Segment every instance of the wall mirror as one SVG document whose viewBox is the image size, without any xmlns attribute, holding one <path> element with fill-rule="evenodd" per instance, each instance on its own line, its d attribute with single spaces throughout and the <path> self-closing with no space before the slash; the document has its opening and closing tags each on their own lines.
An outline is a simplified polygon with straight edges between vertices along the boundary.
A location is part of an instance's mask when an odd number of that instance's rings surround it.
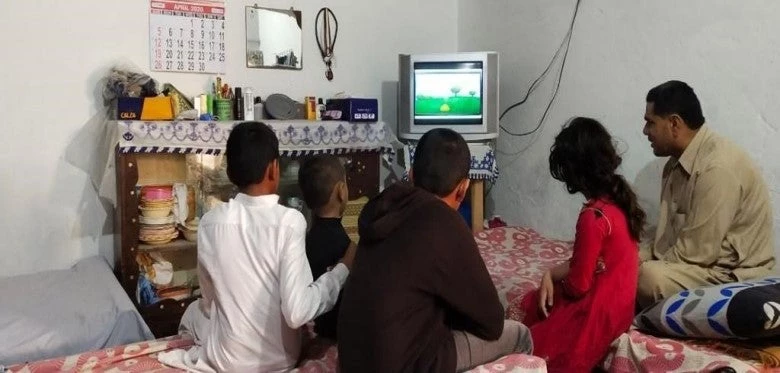
<svg viewBox="0 0 780 373">
<path fill-rule="evenodd" d="M 246 6 L 246 55 L 247 67 L 254 68 L 302 69 L 302 24 L 301 11 L 290 9 L 275 9 L 256 6 Z"/>
</svg>

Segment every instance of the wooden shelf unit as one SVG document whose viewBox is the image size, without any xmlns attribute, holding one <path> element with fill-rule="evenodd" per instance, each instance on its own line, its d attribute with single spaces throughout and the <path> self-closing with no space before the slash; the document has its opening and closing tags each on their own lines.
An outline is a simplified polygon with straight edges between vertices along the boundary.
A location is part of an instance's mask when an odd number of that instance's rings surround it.
<svg viewBox="0 0 780 373">
<path fill-rule="evenodd" d="M 158 338 L 176 334 L 181 317 L 189 304 L 198 298 L 191 297 L 181 300 L 165 299 L 151 305 L 142 306 L 138 303 L 136 294 L 140 272 L 136 259 L 137 254 L 153 252 L 186 259 L 188 269 L 194 270 L 197 263 L 197 244 L 180 238 L 169 243 L 161 245 L 149 245 L 139 241 L 139 186 L 169 184 L 188 181 L 186 154 L 138 153 L 123 153 L 117 148 L 115 152 L 117 187 L 117 200 L 115 224 L 115 249 L 118 262 L 116 266 L 117 276 L 121 284 L 134 303 L 154 334 Z M 356 199 L 362 196 L 373 197 L 379 193 L 379 173 L 380 161 L 378 152 L 358 152 L 337 155 L 345 161 L 350 199 Z M 287 196 L 281 195 L 280 203 L 284 203 L 287 197 L 294 195 L 295 184 L 288 184 L 293 194 Z M 302 161 L 307 156 L 298 156 L 287 160 Z M 178 265 L 172 261 L 175 270 Z"/>
</svg>

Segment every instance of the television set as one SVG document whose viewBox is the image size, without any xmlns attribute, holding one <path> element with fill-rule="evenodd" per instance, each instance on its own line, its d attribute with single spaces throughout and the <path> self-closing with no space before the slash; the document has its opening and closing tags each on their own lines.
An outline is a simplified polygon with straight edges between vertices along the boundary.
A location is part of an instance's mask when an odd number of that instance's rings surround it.
<svg viewBox="0 0 780 373">
<path fill-rule="evenodd" d="M 434 128 L 450 128 L 461 134 L 468 141 L 488 140 L 498 137 L 499 60 L 497 52 L 462 52 L 442 54 L 399 54 L 398 113 L 398 134 L 401 139 L 412 140 L 418 139 L 427 131 Z"/>
</svg>

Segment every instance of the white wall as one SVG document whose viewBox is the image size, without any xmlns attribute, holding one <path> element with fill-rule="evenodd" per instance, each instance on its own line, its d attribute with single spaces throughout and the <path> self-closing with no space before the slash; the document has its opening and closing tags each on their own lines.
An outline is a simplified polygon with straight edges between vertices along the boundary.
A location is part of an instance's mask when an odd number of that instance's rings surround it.
<svg viewBox="0 0 780 373">
<path fill-rule="evenodd" d="M 630 2 L 615 0 L 583 0 L 559 97 L 542 129 L 534 136 L 517 139 L 502 135 L 498 143 L 501 177 L 488 197 L 488 212 L 503 215 L 510 223 L 532 226 L 551 236 L 570 238 L 581 198 L 567 195 L 561 184 L 548 177 L 547 158 L 550 142 L 564 121 L 574 115 L 588 115 L 603 121 L 619 140 L 624 153 L 624 174 L 633 181 L 654 217 L 662 161 L 654 158 L 641 132 L 645 92 L 654 85 L 672 78 L 688 81 L 699 94 L 710 126 L 745 147 L 761 166 L 771 188 L 776 213 L 776 234 L 780 239 L 779 161 L 780 124 L 778 54 L 780 47 L 780 3 L 771 0 L 740 2 L 717 0 Z M 118 0 L 53 2 L 32 0 L 0 2 L 0 43 L 5 51 L 0 67 L 0 110 L 3 114 L 0 182 L 0 255 L 0 276 L 66 267 L 82 257 L 101 252 L 112 258 L 112 210 L 97 198 L 85 172 L 70 163 L 88 164 L 93 155 L 97 123 L 93 119 L 100 109 L 99 80 L 115 62 L 129 63 L 148 71 L 148 2 Z M 228 1 L 228 52 L 227 83 L 251 86 L 261 97 L 279 91 L 297 99 L 306 95 L 327 96 L 339 91 L 381 98 L 381 116 L 390 124 L 395 122 L 395 87 L 398 53 L 468 50 L 496 50 L 502 53 L 501 108 L 517 100 L 542 70 L 565 34 L 574 1 L 433 0 L 366 1 L 270 0 L 261 5 L 282 8 L 292 6 L 303 11 L 304 39 L 303 72 L 245 68 L 244 7 L 253 1 Z M 314 15 L 325 4 L 334 10 L 340 22 L 333 82 L 326 81 L 313 34 Z M 501 124 L 520 131 L 533 127 L 551 93 L 552 79 L 548 79 L 527 104 L 509 114 Z M 170 82 L 186 93 L 194 94 L 206 89 L 213 76 L 198 74 L 152 73 L 159 82 Z"/>
<path fill-rule="evenodd" d="M 771 189 L 775 214 L 775 233 L 780 247 L 780 117 L 780 23 L 780 2 L 770 0 L 734 1 L 720 0 L 670 1 L 583 0 L 581 6 L 558 98 L 541 130 L 532 137 L 513 138 L 501 133 L 498 143 L 501 177 L 488 198 L 489 213 L 499 214 L 511 223 L 533 227 L 548 235 L 570 239 L 582 196 L 568 196 L 562 184 L 549 177 L 547 158 L 553 138 L 565 121 L 572 116 L 592 116 L 602 121 L 619 141 L 619 148 L 624 151 L 622 172 L 634 184 L 649 209 L 652 223 L 657 217 L 657 202 L 660 192 L 660 172 L 663 160 L 654 157 L 642 132 L 646 91 L 669 78 L 687 81 L 698 94 L 709 126 L 744 147 L 759 164 Z M 575 0 L 496 1 L 459 0 L 459 50 L 496 49 L 501 52 L 501 109 L 517 101 L 544 68 L 564 36 L 574 7 Z M 527 104 L 507 115 L 502 124 L 517 131 L 529 130 L 537 123 L 552 92 L 552 74 Z"/>
<path fill-rule="evenodd" d="M 59 1 L 28 0 L 0 2 L 0 43 L 4 50 L 0 70 L 0 108 L 2 127 L 0 202 L 0 277 L 66 267 L 80 258 L 101 252 L 112 258 L 112 219 L 92 188 L 84 171 L 71 165 L 69 159 L 88 163 L 93 155 L 96 129 L 100 124 L 90 120 L 101 109 L 98 81 L 115 62 L 125 61 L 149 71 L 148 1 L 88 0 Z M 264 96 L 278 91 L 300 100 L 304 95 L 327 96 L 342 90 L 354 95 L 385 98 L 381 105 L 385 119 L 394 123 L 395 90 L 393 82 L 397 79 L 397 53 L 452 51 L 457 47 L 457 10 L 453 0 L 398 0 L 390 2 L 370 1 L 268 0 L 262 6 L 300 9 L 303 13 L 304 37 L 303 72 L 245 68 L 244 7 L 255 2 L 229 0 L 227 11 L 228 25 L 227 36 L 228 62 L 226 80 L 231 85 L 252 86 L 257 94 Z M 334 10 L 341 24 L 335 49 L 334 82 L 327 82 L 314 38 L 313 24 L 316 11 L 325 4 Z M 170 82 L 187 94 L 196 94 L 207 88 L 213 76 L 195 74 L 153 73 L 153 77 L 161 82 Z"/>
</svg>

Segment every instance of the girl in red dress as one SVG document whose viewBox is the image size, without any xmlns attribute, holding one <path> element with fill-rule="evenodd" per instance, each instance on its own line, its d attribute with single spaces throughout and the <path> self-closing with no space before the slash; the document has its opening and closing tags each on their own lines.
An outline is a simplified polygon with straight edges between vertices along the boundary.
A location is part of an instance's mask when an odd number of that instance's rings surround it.
<svg viewBox="0 0 780 373">
<path fill-rule="evenodd" d="M 621 175 L 614 173 L 621 162 L 607 130 L 595 119 L 578 117 L 567 123 L 556 137 L 549 158 L 551 176 L 565 183 L 569 193 L 582 193 L 587 200 L 578 217 L 572 259 L 547 271 L 543 277 L 539 289 L 528 294 L 523 300 L 522 307 L 526 315 L 524 322 L 531 330 L 535 355 L 546 358 L 549 372 L 588 372 L 598 365 L 608 351 L 609 344 L 630 328 L 633 316 L 638 276 L 638 243 L 645 217 L 630 186 Z"/>
</svg>

